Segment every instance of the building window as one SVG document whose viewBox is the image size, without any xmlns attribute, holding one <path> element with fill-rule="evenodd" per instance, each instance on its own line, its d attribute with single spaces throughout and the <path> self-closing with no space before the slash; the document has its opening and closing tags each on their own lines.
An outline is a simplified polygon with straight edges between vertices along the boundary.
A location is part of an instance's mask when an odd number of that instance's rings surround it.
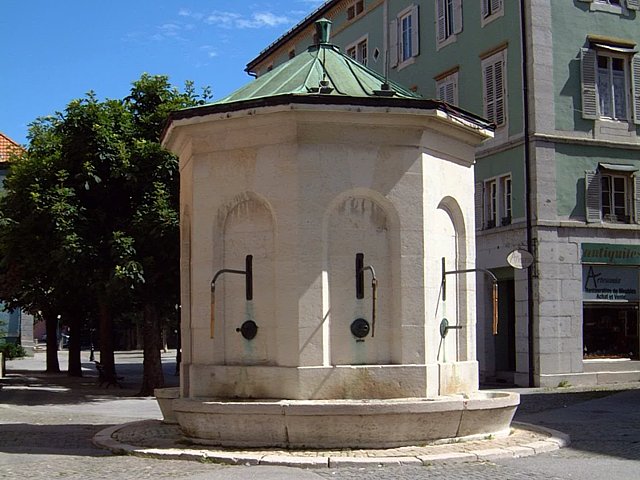
<svg viewBox="0 0 640 480">
<path fill-rule="evenodd" d="M 481 25 L 483 26 L 504 14 L 504 9 L 503 0 L 481 0 Z"/>
<path fill-rule="evenodd" d="M 390 54 L 390 66 L 400 69 L 407 65 L 411 64 L 419 53 L 419 28 L 418 5 L 413 5 L 398 14 L 396 18 L 390 22 L 389 29 L 390 46 L 389 50 Z"/>
<path fill-rule="evenodd" d="M 354 43 L 347 46 L 346 51 L 347 55 L 361 64 L 366 66 L 368 62 L 368 39 L 365 37 Z"/>
<path fill-rule="evenodd" d="M 512 183 L 511 174 L 489 179 L 476 185 L 476 228 L 481 229 L 488 229 L 511 224 L 512 220 Z"/>
<path fill-rule="evenodd" d="M 351 20 L 358 16 L 364 12 L 364 0 L 358 0 L 347 8 L 347 20 Z"/>
<path fill-rule="evenodd" d="M 581 57 L 582 77 L 582 116 L 586 119 L 601 119 L 627 122 L 632 117 L 635 124 L 640 124 L 640 56 L 636 54 L 635 44 L 616 45 L 592 42 L 592 48 L 583 49 Z"/>
<path fill-rule="evenodd" d="M 295 49 L 293 49 L 289 51 L 288 56 L 289 59 L 293 59 L 295 56 Z"/>
<path fill-rule="evenodd" d="M 462 33 L 462 0 L 436 0 L 437 36 L 437 41 L 439 48 L 455 40 L 455 35 Z"/>
<path fill-rule="evenodd" d="M 457 71 L 436 79 L 436 84 L 437 98 L 447 103 L 454 105 L 458 105 L 458 73 Z"/>
<path fill-rule="evenodd" d="M 483 91 L 483 97 L 484 115 L 487 120 L 494 123 L 498 127 L 506 126 L 506 49 L 501 51 L 486 58 L 482 61 Z"/>
<path fill-rule="evenodd" d="M 638 214 L 640 210 L 640 199 L 635 199 L 637 192 L 640 192 L 640 177 L 636 174 L 637 168 L 631 165 L 599 164 L 598 170 L 586 172 L 585 184 L 586 188 L 585 197 L 585 214 L 587 222 L 624 223 L 638 222 Z"/>
<path fill-rule="evenodd" d="M 619 14 L 628 15 L 629 10 L 640 10 L 640 0 L 581 0 L 579 1 L 590 3 L 590 11 L 598 11 L 611 13 L 621 15 Z"/>
</svg>

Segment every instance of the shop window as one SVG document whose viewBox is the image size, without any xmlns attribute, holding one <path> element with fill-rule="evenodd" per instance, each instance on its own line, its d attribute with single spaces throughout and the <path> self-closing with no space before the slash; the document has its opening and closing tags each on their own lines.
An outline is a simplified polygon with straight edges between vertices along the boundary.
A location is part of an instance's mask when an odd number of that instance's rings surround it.
<svg viewBox="0 0 640 480">
<path fill-rule="evenodd" d="M 585 359 L 622 358 L 639 359 L 638 353 L 639 349 L 638 324 L 638 305 L 629 305 L 610 303 L 608 304 L 585 304 L 583 312 L 583 355 Z"/>
<path fill-rule="evenodd" d="M 412 5 L 399 13 L 397 17 L 389 23 L 390 55 L 390 66 L 400 69 L 414 62 L 419 53 L 419 19 L 418 14 L 419 10 L 418 5 Z"/>
<path fill-rule="evenodd" d="M 581 55 L 582 77 L 582 116 L 586 119 L 599 119 L 620 122 L 628 122 L 632 120 L 635 124 L 640 124 L 640 58 L 633 43 L 606 43 L 602 41 L 591 41 L 590 48 L 583 49 Z"/>
<path fill-rule="evenodd" d="M 596 171 L 586 171 L 585 184 L 586 188 L 585 197 L 585 214 L 587 222 L 624 223 L 638 223 L 640 208 L 640 200 L 635 197 L 640 193 L 640 177 L 636 174 L 637 168 L 631 165 L 601 164 Z"/>
</svg>

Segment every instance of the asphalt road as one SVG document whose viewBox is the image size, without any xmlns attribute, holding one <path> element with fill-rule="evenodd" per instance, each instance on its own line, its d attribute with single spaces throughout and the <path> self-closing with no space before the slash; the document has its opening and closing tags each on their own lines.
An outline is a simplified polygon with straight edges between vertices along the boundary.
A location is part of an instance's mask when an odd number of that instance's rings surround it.
<svg viewBox="0 0 640 480">
<path fill-rule="evenodd" d="M 34 359 L 7 362 L 7 376 L 0 383 L 0 478 L 25 479 L 142 479 L 146 478 L 296 480 L 317 479 L 442 479 L 527 479 L 640 480 L 640 384 L 621 385 L 608 390 L 590 391 L 575 388 L 553 389 L 517 389 L 521 394 L 521 405 L 516 416 L 517 420 L 555 429 L 571 435 L 571 446 L 548 454 L 489 462 L 441 463 L 423 467 L 346 467 L 309 470 L 287 467 L 251 466 L 230 466 L 190 461 L 149 459 L 130 456 L 116 456 L 94 447 L 90 441 L 95 433 L 109 426 L 143 419 L 162 418 L 154 398 L 135 396 L 140 380 L 142 357 L 140 352 L 117 353 L 118 374 L 125 377 L 123 389 L 100 388 L 96 385 L 95 370 L 85 357 L 86 377 L 74 380 L 63 374 L 44 374 L 44 354 L 38 353 Z M 163 355 L 167 384 L 176 384 L 174 352 Z M 65 352 L 60 355 L 62 369 L 67 358 Z"/>
</svg>

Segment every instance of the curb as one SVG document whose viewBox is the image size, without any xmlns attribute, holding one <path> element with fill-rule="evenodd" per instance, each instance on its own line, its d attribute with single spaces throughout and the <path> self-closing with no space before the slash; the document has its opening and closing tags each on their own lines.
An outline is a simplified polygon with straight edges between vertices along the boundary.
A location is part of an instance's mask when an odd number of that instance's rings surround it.
<svg viewBox="0 0 640 480">
<path fill-rule="evenodd" d="M 115 454 L 137 456 L 151 458 L 194 461 L 249 466 L 261 465 L 312 468 L 360 467 L 371 466 L 428 466 L 439 463 L 483 462 L 507 458 L 526 457 L 557 450 L 570 445 L 570 437 L 562 432 L 544 427 L 520 422 L 512 422 L 512 428 L 539 434 L 545 439 L 506 446 L 497 446 L 493 440 L 488 440 L 480 449 L 460 451 L 461 443 L 453 443 L 451 452 L 431 454 L 422 454 L 410 455 L 366 456 L 366 452 L 361 456 L 315 456 L 249 451 L 230 451 L 211 449 L 183 448 L 163 448 L 141 447 L 119 442 L 114 436 L 119 430 L 138 426 L 143 427 L 155 420 L 144 420 L 113 426 L 102 430 L 93 437 L 92 441 L 95 446 L 108 450 Z"/>
</svg>

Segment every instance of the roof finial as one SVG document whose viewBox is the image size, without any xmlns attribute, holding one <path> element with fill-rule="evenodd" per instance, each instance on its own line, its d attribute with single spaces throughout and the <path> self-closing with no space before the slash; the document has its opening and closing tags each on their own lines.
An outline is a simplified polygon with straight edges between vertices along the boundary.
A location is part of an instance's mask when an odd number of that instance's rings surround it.
<svg viewBox="0 0 640 480">
<path fill-rule="evenodd" d="M 329 42 L 332 22 L 326 18 L 322 18 L 315 22 L 316 30 L 317 35 L 319 44 L 328 44 Z"/>
</svg>

